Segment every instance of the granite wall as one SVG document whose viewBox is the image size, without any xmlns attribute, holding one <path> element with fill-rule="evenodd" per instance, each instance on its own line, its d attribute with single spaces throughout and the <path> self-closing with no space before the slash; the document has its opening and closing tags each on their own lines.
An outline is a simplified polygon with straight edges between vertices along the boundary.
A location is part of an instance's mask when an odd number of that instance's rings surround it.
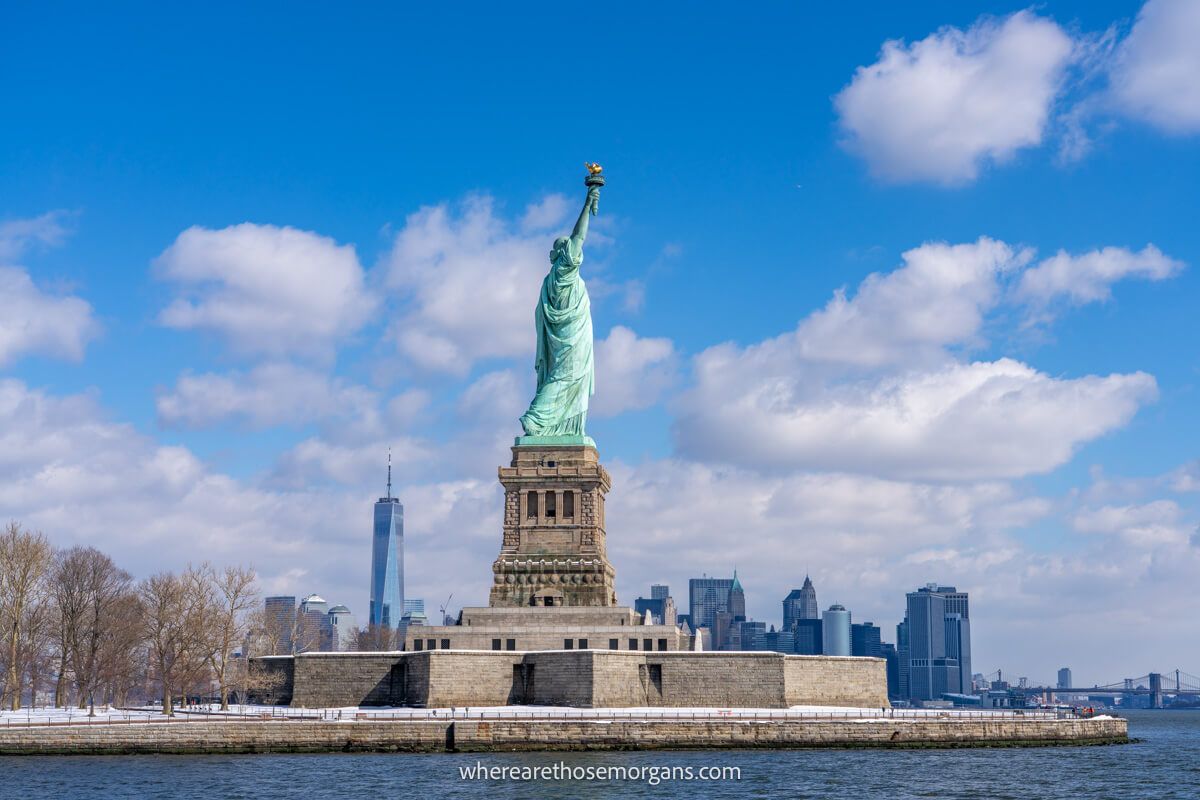
<svg viewBox="0 0 1200 800">
<path fill-rule="evenodd" d="M 784 689 L 783 706 L 808 705 L 844 706 L 866 708 L 889 706 L 886 682 L 886 661 L 881 659 L 854 657 L 788 655 L 784 661 Z"/>
<path fill-rule="evenodd" d="M 573 720 L 458 720 L 453 722 L 426 720 L 325 722 L 255 721 L 146 723 L 0 728 L 0 755 L 35 754 L 226 753 L 310 752 L 436 752 L 440 751 L 491 752 L 505 751 L 699 748 L 923 747 L 1109 744 L 1129 741 L 1126 720 L 1113 718 L 1057 720 L 949 720 L 931 718 L 911 720 L 851 721 L 828 720 L 695 720 L 610 720 L 602 722 Z"/>
<path fill-rule="evenodd" d="M 885 663 L 880 659 L 815 656 L 793 656 L 764 652 L 648 652 L 589 650 L 523 652 L 438 650 L 403 653 L 315 653 L 255 660 L 255 667 L 280 675 L 280 688 L 253 696 L 255 701 L 313 708 L 324 707 L 408 705 L 425 707 L 535 705 L 611 708 L 648 706 L 780 708 L 796 705 L 887 707 Z"/>
</svg>

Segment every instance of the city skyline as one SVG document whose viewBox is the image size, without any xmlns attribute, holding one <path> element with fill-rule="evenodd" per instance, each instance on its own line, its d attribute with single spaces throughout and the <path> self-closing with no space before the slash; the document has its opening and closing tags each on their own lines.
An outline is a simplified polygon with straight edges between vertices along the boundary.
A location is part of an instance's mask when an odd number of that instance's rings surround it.
<svg viewBox="0 0 1200 800">
<path fill-rule="evenodd" d="M 1179 0 L 1039 4 L 850 8 L 767 7 L 751 18 L 699 9 L 682 21 L 662 10 L 556 9 L 518 26 L 494 7 L 463 21 L 438 8 L 350 10 L 336 21 L 302 8 L 279 19 L 219 5 L 203 18 L 148 4 L 136 32 L 99 8 L 58 15 L 34 5 L 7 10 L 0 73 L 18 120 L 0 131 L 0 402 L 0 513 L 67 545 L 96 545 L 140 579 L 172 563 L 254 564 L 266 595 L 323 594 L 368 617 L 372 506 L 389 446 L 406 521 L 407 594 L 482 606 L 501 521 L 494 467 L 505 462 L 535 381 L 530 321 L 550 242 L 569 230 L 587 159 L 603 162 L 607 183 L 584 269 L 594 313 L 597 386 L 587 426 L 613 479 L 606 524 L 618 599 L 629 604 L 648 586 L 738 569 L 750 618 L 779 623 L 780 601 L 810 573 L 823 598 L 889 631 L 902 619 L 904 592 L 936 580 L 972 593 L 973 663 L 1051 679 L 1069 652 L 1079 682 L 1200 662 L 1200 601 L 1191 585 L 1200 565 L 1200 427 L 1195 424 L 1200 261 L 1198 112 L 1188 85 L 1145 91 L 1158 59 L 1195 59 L 1168 34 L 1195 27 Z M 575 97 L 579 78 L 544 68 L 545 41 L 602 30 L 586 115 L 566 137 L 558 126 L 532 125 Z M 485 73 L 424 36 L 395 38 L 412 29 L 445 34 L 476 53 L 506 41 L 506 57 Z M 980 102 L 957 114 L 955 86 Z M 142 32 L 189 30 L 181 41 Z M 1181 620 L 1168 631 L 1160 608 Z"/>
</svg>

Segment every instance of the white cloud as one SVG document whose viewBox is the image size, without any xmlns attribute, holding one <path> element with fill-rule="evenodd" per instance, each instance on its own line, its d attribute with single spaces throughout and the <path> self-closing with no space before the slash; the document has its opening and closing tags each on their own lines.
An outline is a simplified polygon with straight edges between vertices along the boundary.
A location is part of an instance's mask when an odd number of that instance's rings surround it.
<svg viewBox="0 0 1200 800">
<path fill-rule="evenodd" d="M 155 262 L 162 277 L 175 283 L 181 295 L 160 313 L 161 322 L 173 328 L 210 330 L 222 336 L 237 352 L 274 355 L 294 354 L 329 355 L 335 343 L 357 330 L 369 318 L 377 302 L 364 286 L 364 275 L 352 245 L 339 245 L 328 237 L 288 227 L 245 223 L 218 230 L 193 227 L 183 232 Z"/>
<path fill-rule="evenodd" d="M 865 158 L 875 174 L 893 181 L 929 181 L 956 185 L 974 180 L 985 163 L 1009 161 L 1019 149 L 1040 145 L 1075 49 L 1071 37 L 1052 21 L 1023 10 L 1002 20 L 983 18 L 965 31 L 948 26 L 911 45 L 894 39 L 884 43 L 878 62 L 858 69 L 851 82 L 834 99 L 848 147 Z"/>
<path fill-rule="evenodd" d="M 609 465 L 614 484 L 608 507 L 609 546 L 618 564 L 640 572 L 630 583 L 650 582 L 663 565 L 637 555 L 649 549 L 672 552 L 672 568 L 693 575 L 733 568 L 732 559 L 779 573 L 770 583 L 786 592 L 787 574 L 802 575 L 804 559 L 824 565 L 898 559 L 917 546 L 943 545 L 1025 524 L 1048 513 L 1048 505 L 1040 500 L 1031 504 L 1003 483 L 940 485 L 840 473 L 800 473 L 765 475 L 758 470 L 661 459 L 632 467 L 619 462 Z M 727 545 L 732 539 L 738 543 L 736 556 Z"/>
<path fill-rule="evenodd" d="M 248 373 L 213 374 L 183 374 L 172 391 L 160 393 L 156 400 L 157 413 L 161 423 L 168 426 L 192 428 L 206 428 L 227 422 L 241 423 L 257 429 L 276 425 L 299 425 L 330 417 L 351 417 L 369 414 L 377 402 L 376 394 L 363 387 L 349 385 L 322 372 L 286 363 L 271 363 L 257 366 Z"/>
<path fill-rule="evenodd" d="M 87 342 L 99 332 L 99 326 L 92 314 L 92 308 L 85 300 L 74 296 L 62 296 L 41 291 L 34 283 L 27 272 L 21 268 L 0 266 L 0 296 L 3 300 L 3 307 L 0 311 L 0 367 L 26 354 L 39 354 L 76 361 L 82 360 Z"/>
<path fill-rule="evenodd" d="M 823 309 L 803 319 L 793 336 L 765 344 L 763 356 L 777 358 L 779 348 L 807 360 L 869 366 L 943 359 L 947 346 L 974 343 L 986 312 L 996 304 L 1000 295 L 997 277 L 1026 263 L 1030 257 L 1029 251 L 1015 251 L 1004 243 L 983 237 L 973 244 L 928 243 L 903 253 L 903 267 L 886 274 L 873 273 L 864 280 L 851 300 L 840 289 Z"/>
<path fill-rule="evenodd" d="M 1048 471 L 1068 461 L 1080 446 L 1125 424 L 1141 405 L 1156 398 L 1156 381 L 1144 373 L 1063 379 L 1008 358 L 970 363 L 961 360 L 962 349 L 984 344 L 980 335 L 988 316 L 1003 296 L 1002 283 L 1017 273 L 1033 254 L 985 238 L 967 245 L 927 244 L 905 253 L 903 266 L 890 273 L 868 275 L 852 298 L 840 291 L 824 308 L 801 320 L 795 331 L 745 348 L 726 343 L 707 349 L 693 359 L 694 384 L 678 402 L 675 440 L 684 455 L 775 468 L 830 469 L 891 476 L 956 480 L 1020 476 Z"/>
<path fill-rule="evenodd" d="M 381 491 L 389 450 L 392 455 L 393 466 L 398 478 L 402 476 L 416 477 L 429 468 L 430 464 L 436 457 L 436 449 L 430 442 L 414 437 L 391 434 L 372 441 L 337 437 L 310 437 L 300 442 L 281 455 L 271 477 L 271 484 L 298 490 L 305 487 L 332 484 L 342 487 L 379 486 Z"/>
<path fill-rule="evenodd" d="M 1169 500 L 1156 500 L 1145 504 L 1113 505 L 1080 510 L 1072 521 L 1074 529 L 1082 533 L 1116 535 L 1132 546 L 1142 547 L 1160 545 L 1184 545 L 1188 543 L 1193 526 L 1184 520 L 1182 510 L 1178 504 Z"/>
<path fill-rule="evenodd" d="M 34 244 L 52 247 L 61 244 L 66 238 L 69 232 L 63 220 L 68 216 L 66 212 L 59 210 L 45 213 L 35 218 L 7 220 L 0 223 L 0 261 L 18 258 Z"/>
<path fill-rule="evenodd" d="M 528 232 L 543 232 L 566 224 L 570 208 L 570 202 L 565 195 L 555 193 L 547 195 L 540 200 L 527 206 L 520 224 L 521 230 Z"/>
<path fill-rule="evenodd" d="M 1108 247 L 1074 256 L 1062 251 L 1022 273 L 1016 292 L 1018 299 L 1037 305 L 1044 305 L 1054 299 L 1064 297 L 1077 304 L 1108 300 L 1111 295 L 1111 284 L 1126 278 L 1140 278 L 1156 281 L 1163 280 L 1179 273 L 1184 267 L 1182 262 L 1168 257 L 1153 245 L 1148 245 L 1139 252 L 1117 247 Z"/>
<path fill-rule="evenodd" d="M 563 216 L 567 200 L 554 194 L 528 207 L 520 223 L 499 216 L 491 197 L 470 197 L 458 208 L 441 205 L 422 209 L 408 218 L 384 264 L 387 283 L 405 298 L 403 312 L 391 331 L 402 353 L 422 368 L 465 376 L 476 361 L 487 358 L 533 357 L 533 313 L 540 285 L 549 267 L 549 253 L 554 237 L 570 233 Z M 589 233 L 588 257 L 599 238 Z M 583 268 L 584 278 L 593 286 L 587 260 Z"/>
<path fill-rule="evenodd" d="M 0 381 L 0 516 L 42 529 L 58 546 L 97 545 L 139 576 L 201 560 L 253 562 L 265 576 L 287 571 L 299 563 L 325 566 L 328 575 L 347 565 L 342 549 L 350 542 L 342 522 L 361 509 L 368 498 L 309 491 L 302 493 L 269 492 L 246 486 L 225 475 L 211 472 L 185 447 L 159 446 L 127 425 L 111 422 L 90 396 L 58 397 L 28 388 L 17 380 Z"/>
<path fill-rule="evenodd" d="M 1174 470 L 1168 477 L 1168 484 L 1173 491 L 1183 493 L 1200 492 L 1200 460 L 1190 462 Z"/>
<path fill-rule="evenodd" d="M 479 423 L 506 421 L 511 428 L 530 402 L 534 391 L 533 380 L 521 381 L 513 370 L 501 370 L 485 374 L 476 380 L 460 394 L 457 405 L 459 415 Z"/>
<path fill-rule="evenodd" d="M 1120 45 L 1111 74 L 1113 96 L 1117 105 L 1128 114 L 1142 119 L 1172 134 L 1200 133 L 1200 4 L 1192 0 L 1148 0 L 1142 9 L 1129 35 Z"/>
<path fill-rule="evenodd" d="M 1048 471 L 1067 462 L 1081 445 L 1125 425 L 1141 405 L 1156 398 L 1156 381 L 1144 373 L 1058 380 L 1012 359 L 948 365 L 940 369 L 802 389 L 800 375 L 761 374 L 742 359 L 742 352 L 728 348 L 699 356 L 698 383 L 686 399 L 676 427 L 676 444 L 685 455 L 767 467 L 846 470 L 880 475 L 949 480 L 1011 478 Z"/>
<path fill-rule="evenodd" d="M 598 417 L 614 416 L 624 411 L 642 409 L 656 404 L 676 380 L 678 367 L 674 345 L 669 338 L 642 338 L 625 326 L 615 326 L 606 338 L 596 343 L 595 361 L 597 392 L 590 405 L 591 414 Z"/>
<path fill-rule="evenodd" d="M 27 269 L 3 263 L 18 258 L 33 246 L 38 244 L 50 247 L 60 245 L 69 234 L 64 222 L 66 211 L 52 211 L 35 218 L 0 221 L 0 298 L 4 299 L 0 312 L 0 366 L 7 365 L 25 355 L 35 354 L 75 361 L 82 361 L 87 343 L 99 333 L 100 328 L 89 303 L 78 297 L 61 293 L 44 291 L 35 284 Z"/>
<path fill-rule="evenodd" d="M 423 389 L 408 389 L 395 396 L 388 401 L 386 411 L 392 425 L 400 427 L 406 427 L 415 423 L 427 410 L 431 401 L 431 396 L 429 392 Z"/>
</svg>

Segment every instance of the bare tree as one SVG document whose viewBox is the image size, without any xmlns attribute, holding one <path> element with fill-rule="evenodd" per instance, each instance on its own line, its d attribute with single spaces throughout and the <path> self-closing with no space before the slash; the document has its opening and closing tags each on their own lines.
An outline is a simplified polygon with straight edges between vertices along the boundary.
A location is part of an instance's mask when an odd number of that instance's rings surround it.
<svg viewBox="0 0 1200 800">
<path fill-rule="evenodd" d="M 49 542 L 42 533 L 26 531 L 15 521 L 9 523 L 0 535 L 0 622 L 4 627 L 7 649 L 6 659 L 7 667 L 6 689 L 9 696 L 9 705 L 12 710 L 20 709 L 23 686 L 22 654 L 21 649 L 24 630 L 34 606 L 46 602 L 47 577 L 51 564 L 53 551 Z"/>
<path fill-rule="evenodd" d="M 222 711 L 228 709 L 229 690 L 234 677 L 230 668 L 230 662 L 235 648 L 241 645 L 244 651 L 252 618 L 251 614 L 258 604 L 259 594 L 255 584 L 255 574 L 252 567 L 228 566 L 222 571 L 209 573 L 213 591 L 213 613 L 208 629 L 210 634 L 209 659 L 213 674 L 218 684 Z"/>
<path fill-rule="evenodd" d="M 68 658 L 78 691 L 80 706 L 88 704 L 92 716 L 95 712 L 95 696 L 103 678 L 103 666 L 114 656 L 110 652 L 119 641 L 128 638 L 128 628 L 136 625 L 136 619 L 123 618 L 119 612 L 123 609 L 128 610 L 126 601 L 131 591 L 131 576 L 115 564 L 110 557 L 92 547 L 74 547 L 63 558 L 63 577 L 70 582 L 63 593 L 71 595 L 70 607 L 73 618 L 69 627 L 70 635 L 67 641 Z"/>
<path fill-rule="evenodd" d="M 107 626 L 107 637 L 98 665 L 98 685 L 102 690 L 106 701 L 118 706 L 126 705 L 129 694 L 138 686 L 144 684 L 146 676 L 146 646 L 140 621 L 142 617 L 141 602 L 137 593 L 130 587 L 113 601 L 111 608 L 114 622 Z"/>
<path fill-rule="evenodd" d="M 280 671 L 269 669 L 260 661 L 252 662 L 249 658 L 239 659 L 237 667 L 237 686 L 239 694 L 244 698 L 243 702 L 261 702 L 274 705 L 277 701 L 275 695 L 286 683 L 286 675 Z M 248 698 L 257 698 L 252 701 Z"/>
<path fill-rule="evenodd" d="M 299 611 L 295 616 L 291 639 L 293 654 L 317 651 L 321 650 L 321 624 L 316 613 L 303 613 Z"/>
<path fill-rule="evenodd" d="M 230 685 L 242 703 L 249 697 L 268 697 L 283 684 L 283 675 L 274 671 L 265 670 L 260 663 L 251 663 L 252 658 L 267 655 L 286 655 L 281 638 L 283 633 L 277 619 L 260 605 L 246 614 L 246 633 L 242 646 L 241 657 L 233 659 Z"/>
<path fill-rule="evenodd" d="M 370 624 L 365 628 L 360 629 L 358 634 L 357 647 L 358 651 L 386 651 L 399 650 L 403 648 L 404 640 L 401 629 L 383 625 Z"/>
<path fill-rule="evenodd" d="M 86 613 L 85 580 L 85 567 L 82 547 L 73 547 L 57 554 L 51 576 L 51 590 L 56 611 L 56 653 L 58 662 L 54 699 L 55 707 L 63 707 L 68 703 L 71 680 L 70 671 L 71 655 Z"/>
<path fill-rule="evenodd" d="M 26 615 L 26 621 L 22 628 L 21 657 L 24 670 L 29 682 L 30 705 L 36 707 L 38 703 L 38 695 L 46 676 L 52 671 L 54 635 L 56 627 L 56 612 L 47 586 L 40 601 L 28 607 Z"/>
<path fill-rule="evenodd" d="M 208 663 L 207 641 L 204 635 L 205 615 L 211 607 L 206 580 L 190 567 L 184 574 L 178 575 L 168 572 L 160 572 L 143 580 L 138 588 L 142 611 L 143 632 L 149 647 L 151 665 L 160 684 L 163 713 L 172 716 L 174 692 L 192 689 L 201 678 Z"/>
</svg>

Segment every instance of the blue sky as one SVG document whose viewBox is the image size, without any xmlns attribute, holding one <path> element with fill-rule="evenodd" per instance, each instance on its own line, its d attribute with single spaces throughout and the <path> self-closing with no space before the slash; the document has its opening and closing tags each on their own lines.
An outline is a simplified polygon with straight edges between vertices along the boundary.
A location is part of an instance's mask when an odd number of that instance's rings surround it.
<svg viewBox="0 0 1200 800">
<path fill-rule="evenodd" d="M 1197 551 L 1197 382 L 1200 135 L 1195 6 L 1182 0 L 1122 3 L 880 3 L 849 10 L 775 6 L 737 13 L 709 6 L 416 9 L 206 5 L 203 14 L 146 6 L 24 6 L 1 14 L 0 263 L 12 316 L 0 325 L 0 438 L 14 455 L 0 461 L 0 513 L 42 528 L 59 543 L 97 543 L 139 575 L 202 558 L 254 561 L 269 592 L 320 593 L 365 611 L 369 512 L 390 443 L 409 520 L 409 583 L 418 594 L 482 604 L 499 536 L 496 473 L 532 385 L 532 307 L 546 251 L 582 201 L 582 161 L 601 160 L 609 177 L 583 271 L 593 295 L 600 381 L 590 428 L 614 474 L 609 536 L 624 601 L 664 580 L 683 598 L 687 576 L 740 569 L 753 617 L 778 623 L 779 600 L 811 570 L 821 597 L 890 628 L 902 613 L 903 592 L 928 579 L 961 584 L 975 595 L 977 666 L 1048 676 L 1070 652 L 1080 677 L 1102 680 L 1200 661 L 1175 626 L 1139 625 L 1190 592 Z M 1106 651 L 1109 630 L 1139 627 L 1138 659 Z"/>
</svg>

